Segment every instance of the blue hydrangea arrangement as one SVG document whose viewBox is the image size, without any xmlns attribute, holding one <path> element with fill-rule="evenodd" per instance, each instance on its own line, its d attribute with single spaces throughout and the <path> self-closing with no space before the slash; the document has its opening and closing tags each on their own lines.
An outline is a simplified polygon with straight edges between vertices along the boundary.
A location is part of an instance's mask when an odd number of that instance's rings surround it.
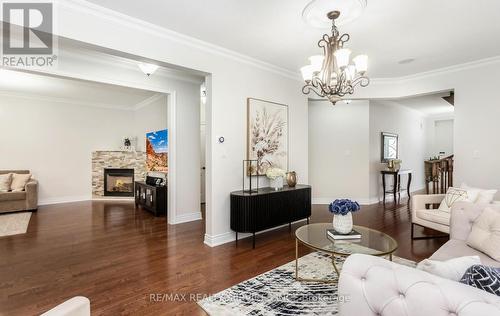
<svg viewBox="0 0 500 316">
<path fill-rule="evenodd" d="M 337 215 L 346 215 L 351 212 L 355 212 L 360 210 L 360 206 L 358 202 L 352 201 L 348 199 L 336 199 L 334 202 L 330 203 L 329 207 L 329 211 L 334 214 Z"/>
</svg>

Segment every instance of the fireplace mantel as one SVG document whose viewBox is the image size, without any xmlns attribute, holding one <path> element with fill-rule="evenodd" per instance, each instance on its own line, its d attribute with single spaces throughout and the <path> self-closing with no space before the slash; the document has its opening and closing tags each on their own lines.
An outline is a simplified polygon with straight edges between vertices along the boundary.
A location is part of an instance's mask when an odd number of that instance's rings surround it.
<svg viewBox="0 0 500 316">
<path fill-rule="evenodd" d="M 136 181 L 143 181 L 146 176 L 146 152 L 120 151 L 94 151 L 92 154 L 92 192 L 94 196 L 104 196 L 104 168 L 113 168 L 134 169 L 134 176 Z"/>
</svg>

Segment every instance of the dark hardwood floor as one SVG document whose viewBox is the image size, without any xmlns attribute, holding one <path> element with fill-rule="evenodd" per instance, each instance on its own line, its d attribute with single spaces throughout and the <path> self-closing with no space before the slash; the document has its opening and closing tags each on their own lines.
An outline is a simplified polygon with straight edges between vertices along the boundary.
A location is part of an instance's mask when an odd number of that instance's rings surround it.
<svg viewBox="0 0 500 316">
<path fill-rule="evenodd" d="M 240 240 L 237 248 L 233 242 L 212 249 L 203 243 L 204 223 L 200 221 L 173 226 L 167 225 L 164 218 L 156 218 L 143 210 L 135 210 L 132 202 L 117 202 L 89 201 L 40 207 L 39 211 L 32 215 L 27 234 L 0 238 L 0 315 L 37 315 L 73 296 L 82 295 L 90 298 L 93 315 L 206 315 L 194 302 L 204 296 L 215 293 L 294 259 L 294 236 L 288 232 L 288 227 L 258 235 L 256 250 L 252 249 L 251 239 Z M 446 239 L 417 240 L 412 242 L 410 238 L 409 210 L 407 206 L 394 207 L 389 202 L 386 209 L 381 205 L 364 206 L 354 217 L 355 224 L 365 225 L 386 232 L 395 238 L 400 246 L 395 255 L 414 260 L 420 260 L 429 256 L 444 243 Z M 311 222 L 330 222 L 331 218 L 326 205 L 314 205 Z M 294 229 L 305 223 L 297 223 Z M 301 248 L 303 255 L 308 251 Z"/>
</svg>

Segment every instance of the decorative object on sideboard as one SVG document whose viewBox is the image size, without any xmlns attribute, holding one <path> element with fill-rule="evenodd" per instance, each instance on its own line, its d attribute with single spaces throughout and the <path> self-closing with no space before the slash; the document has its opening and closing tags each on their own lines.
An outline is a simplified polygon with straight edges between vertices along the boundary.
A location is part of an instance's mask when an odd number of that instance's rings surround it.
<svg viewBox="0 0 500 316">
<path fill-rule="evenodd" d="M 398 159 L 391 159 L 387 161 L 387 169 L 393 171 L 397 171 L 401 169 L 402 160 Z"/>
<path fill-rule="evenodd" d="M 368 59 L 367 55 L 359 55 L 353 58 L 353 63 L 350 65 L 350 57 L 351 51 L 343 46 L 351 39 L 349 34 L 341 34 L 337 28 L 336 21 L 341 15 L 340 11 L 334 10 L 325 14 L 331 21 L 331 35 L 324 34 L 318 43 L 318 47 L 323 48 L 323 55 L 316 55 L 309 58 L 310 64 L 301 68 L 302 75 L 305 83 L 301 91 L 305 94 L 312 92 L 322 98 L 327 98 L 333 105 L 342 100 L 344 96 L 353 94 L 356 86 L 367 87 L 370 81 L 366 74 L 367 71 Z M 315 5 L 319 1 L 313 1 L 305 9 L 303 15 L 307 15 Z"/>
<path fill-rule="evenodd" d="M 147 158 L 146 162 L 147 166 L 147 171 L 155 171 L 168 172 L 168 130 L 166 129 L 158 131 L 151 132 L 146 134 L 146 150 Z"/>
<path fill-rule="evenodd" d="M 257 193 L 259 189 L 259 181 L 258 164 L 258 160 L 243 160 L 243 183 L 242 190 L 243 192 L 252 194 L 253 193 Z M 245 184 L 247 177 L 248 179 L 249 185 L 249 189 L 245 190 L 246 185 Z M 255 182 L 253 179 L 255 178 Z M 256 184 L 255 186 L 254 181 Z"/>
<path fill-rule="evenodd" d="M 146 173 L 146 178 L 145 178 L 147 183 L 152 185 L 156 185 L 156 183 L 160 183 L 158 185 L 162 186 L 167 185 L 167 176 L 168 176 L 166 172 L 152 171 Z M 148 180 L 149 177 L 149 182 Z"/>
<path fill-rule="evenodd" d="M 398 135 L 393 133 L 382 132 L 381 135 L 381 161 L 382 163 L 386 163 L 390 160 L 398 159 L 398 148 L 399 146 Z"/>
<path fill-rule="evenodd" d="M 258 160 L 258 168 L 254 172 L 264 176 L 268 168 L 273 167 L 288 170 L 288 109 L 287 105 L 251 98 L 247 98 L 247 160 Z"/>
<path fill-rule="evenodd" d="M 329 211 L 334 214 L 333 221 L 333 229 L 340 234 L 348 234 L 352 231 L 353 227 L 352 212 L 360 211 L 360 206 L 358 202 L 352 201 L 348 199 L 337 199 L 329 205 Z"/>
<path fill-rule="evenodd" d="M 276 191 L 283 189 L 283 178 L 285 177 L 286 173 L 285 171 L 279 168 L 268 168 L 266 174 L 266 175 L 270 180 L 270 187 L 274 189 Z"/>
<path fill-rule="evenodd" d="M 295 171 L 289 171 L 288 173 L 287 171 L 286 177 L 287 185 L 290 187 L 295 187 L 297 183 L 297 176 Z"/>
<path fill-rule="evenodd" d="M 146 184 L 156 186 L 165 186 L 166 184 L 165 178 L 164 177 L 160 177 L 150 176 L 148 175 L 146 178 Z"/>
</svg>

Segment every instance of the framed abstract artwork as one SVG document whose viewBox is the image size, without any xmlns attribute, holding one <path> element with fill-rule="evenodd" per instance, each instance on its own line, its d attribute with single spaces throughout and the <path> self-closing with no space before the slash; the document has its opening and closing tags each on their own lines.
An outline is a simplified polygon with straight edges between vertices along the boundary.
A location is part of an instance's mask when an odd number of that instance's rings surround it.
<svg viewBox="0 0 500 316">
<path fill-rule="evenodd" d="M 153 171 L 168 172 L 168 129 L 163 130 L 152 132 L 146 134 L 146 153 L 147 157 L 146 159 L 147 171 Z"/>
<path fill-rule="evenodd" d="M 288 106 L 286 105 L 253 98 L 247 98 L 247 159 L 252 160 L 258 160 L 257 169 L 252 169 L 248 171 L 248 175 L 264 175 L 269 167 L 282 169 L 288 171 Z"/>
</svg>

